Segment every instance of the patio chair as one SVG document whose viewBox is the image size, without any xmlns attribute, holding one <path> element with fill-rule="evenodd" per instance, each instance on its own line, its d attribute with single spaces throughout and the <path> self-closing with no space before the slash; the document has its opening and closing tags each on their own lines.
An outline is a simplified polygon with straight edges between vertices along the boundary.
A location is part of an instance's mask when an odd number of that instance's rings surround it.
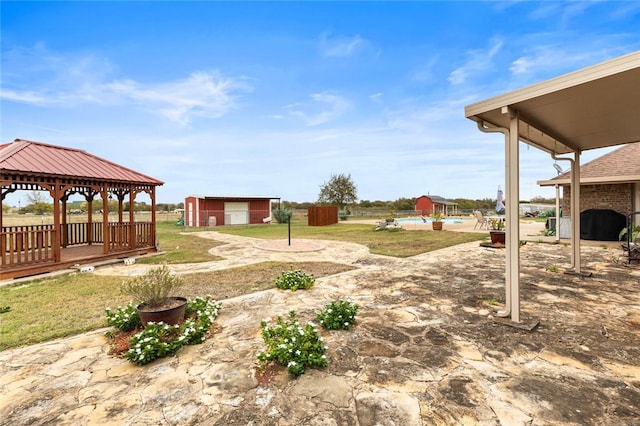
<svg viewBox="0 0 640 426">
<path fill-rule="evenodd" d="M 475 217 L 476 217 L 477 221 L 474 227 L 474 231 L 479 225 L 481 227 L 478 229 L 490 229 L 490 220 L 489 218 L 485 218 L 481 211 L 477 210 L 473 212 Z"/>
</svg>

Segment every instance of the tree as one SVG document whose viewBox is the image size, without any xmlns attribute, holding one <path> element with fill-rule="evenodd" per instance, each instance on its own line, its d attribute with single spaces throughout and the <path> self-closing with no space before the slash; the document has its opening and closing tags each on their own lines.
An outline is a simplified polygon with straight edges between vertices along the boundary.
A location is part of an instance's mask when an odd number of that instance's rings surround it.
<svg viewBox="0 0 640 426">
<path fill-rule="evenodd" d="M 45 198 L 42 191 L 33 190 L 27 194 L 27 198 L 28 204 L 32 204 L 45 203 Z"/>
<path fill-rule="evenodd" d="M 342 210 L 348 205 L 357 201 L 357 189 L 351 178 L 351 175 L 337 174 L 338 175 L 333 174 L 329 180 L 329 181 L 320 186 L 320 192 L 318 198 L 318 202 L 322 203 L 335 204 Z"/>
<path fill-rule="evenodd" d="M 410 211 L 415 209 L 416 198 L 398 198 L 397 200 L 393 202 L 393 208 L 398 211 Z"/>
</svg>

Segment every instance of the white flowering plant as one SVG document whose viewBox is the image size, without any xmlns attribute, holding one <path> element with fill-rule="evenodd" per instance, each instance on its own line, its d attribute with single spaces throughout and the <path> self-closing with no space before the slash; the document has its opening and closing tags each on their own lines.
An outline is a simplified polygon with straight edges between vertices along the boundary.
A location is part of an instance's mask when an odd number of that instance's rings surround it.
<svg viewBox="0 0 640 426">
<path fill-rule="evenodd" d="M 275 279 L 275 284 L 277 288 L 282 289 L 288 289 L 294 291 L 301 289 L 308 289 L 312 287 L 315 282 L 315 277 L 311 274 L 307 274 L 300 270 L 290 270 L 282 273 L 279 277 Z"/>
<path fill-rule="evenodd" d="M 119 307 L 115 310 L 111 310 L 108 306 L 106 309 L 107 324 L 122 331 L 131 331 L 141 326 L 141 322 L 136 308 L 131 302 L 124 307 Z"/>
<path fill-rule="evenodd" d="M 184 344 L 180 337 L 182 337 L 180 331 L 181 325 L 168 325 L 162 322 L 155 323 L 150 321 L 143 330 L 132 337 L 129 341 L 130 349 L 126 352 L 125 357 L 133 363 L 140 365 L 144 365 L 156 359 L 175 354 Z"/>
<path fill-rule="evenodd" d="M 187 302 L 185 313 L 186 319 L 182 324 L 168 325 L 161 322 L 155 323 L 151 322 L 144 328 L 128 340 L 128 348 L 123 355 L 131 362 L 140 365 L 144 365 L 158 358 L 173 355 L 184 346 L 202 343 L 218 315 L 222 305 L 208 297 L 198 297 Z M 113 312 L 107 307 L 107 320 L 109 324 L 124 332 L 132 331 L 141 326 L 136 308 L 131 303 L 124 308 L 120 307 Z M 133 318 L 137 318 L 137 323 Z M 138 324 L 131 328 L 133 324 Z"/>
<path fill-rule="evenodd" d="M 270 326 L 265 319 L 261 322 L 262 334 L 267 350 L 259 353 L 257 357 L 263 367 L 272 362 L 276 362 L 286 367 L 289 374 L 295 377 L 299 376 L 305 372 L 306 367 L 324 367 L 328 364 L 325 352 L 326 348 L 316 328 L 310 322 L 302 326 L 297 318 L 295 311 L 290 311 L 287 320 L 278 315 L 275 325 Z"/>
<path fill-rule="evenodd" d="M 317 319 L 324 328 L 331 330 L 349 330 L 354 324 L 359 305 L 348 301 L 338 300 L 329 303 L 317 315 Z"/>
</svg>

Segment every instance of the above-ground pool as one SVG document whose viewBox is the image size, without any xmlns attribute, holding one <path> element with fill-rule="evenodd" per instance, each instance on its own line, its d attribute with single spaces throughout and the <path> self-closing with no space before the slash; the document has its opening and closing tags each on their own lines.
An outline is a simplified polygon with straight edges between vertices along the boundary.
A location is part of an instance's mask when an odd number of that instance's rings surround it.
<svg viewBox="0 0 640 426">
<path fill-rule="evenodd" d="M 397 222 L 402 225 L 405 224 L 417 225 L 430 224 L 432 223 L 432 219 L 428 217 L 425 217 L 425 220 L 418 218 L 406 218 L 396 219 Z M 469 218 L 443 218 L 442 221 L 445 224 L 460 224 L 465 221 L 472 220 Z"/>
</svg>

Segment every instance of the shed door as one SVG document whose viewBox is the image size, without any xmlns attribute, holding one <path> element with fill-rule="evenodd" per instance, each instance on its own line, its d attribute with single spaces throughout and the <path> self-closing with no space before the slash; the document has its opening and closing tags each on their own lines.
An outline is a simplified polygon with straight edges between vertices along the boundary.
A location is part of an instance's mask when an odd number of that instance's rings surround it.
<svg viewBox="0 0 640 426">
<path fill-rule="evenodd" d="M 225 225 L 234 225 L 249 224 L 249 202 L 225 202 L 224 205 Z"/>
</svg>

